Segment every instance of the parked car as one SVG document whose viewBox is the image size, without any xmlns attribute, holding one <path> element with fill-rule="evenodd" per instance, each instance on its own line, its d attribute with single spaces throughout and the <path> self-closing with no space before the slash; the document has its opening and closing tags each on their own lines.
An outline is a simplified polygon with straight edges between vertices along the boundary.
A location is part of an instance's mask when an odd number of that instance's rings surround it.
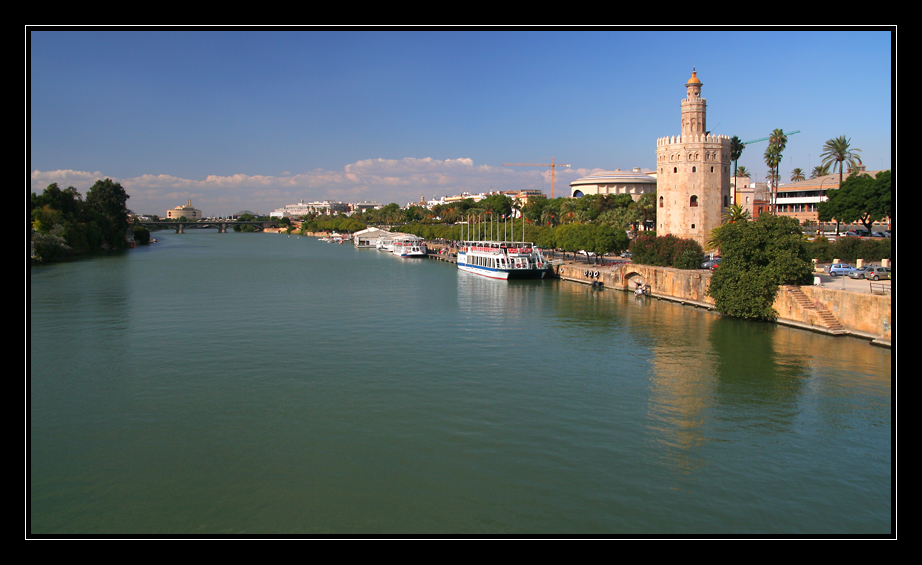
<svg viewBox="0 0 922 565">
<path fill-rule="evenodd" d="M 854 270 L 848 273 L 848 276 L 853 279 L 863 279 L 865 271 L 870 267 L 866 266 L 863 266 L 854 269 Z"/>
<path fill-rule="evenodd" d="M 722 257 L 714 257 L 714 258 L 706 261 L 701 264 L 701 269 L 709 269 L 713 270 L 714 266 L 720 263 Z"/>
<path fill-rule="evenodd" d="M 835 263 L 830 266 L 829 271 L 829 275 L 833 277 L 839 275 L 847 275 L 856 269 L 845 263 Z"/>
<path fill-rule="evenodd" d="M 865 271 L 864 276 L 867 279 L 878 281 L 882 278 L 889 279 L 891 278 L 891 269 L 888 267 L 874 266 L 870 267 Z"/>
<path fill-rule="evenodd" d="M 890 236 L 889 232 L 873 232 L 872 237 L 878 237 L 889 238 Z"/>
</svg>

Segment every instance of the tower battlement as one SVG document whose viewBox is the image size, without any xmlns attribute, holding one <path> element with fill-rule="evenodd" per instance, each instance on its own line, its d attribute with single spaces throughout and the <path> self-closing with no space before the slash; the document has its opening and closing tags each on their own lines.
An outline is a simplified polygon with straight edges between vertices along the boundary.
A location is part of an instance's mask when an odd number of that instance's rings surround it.
<svg viewBox="0 0 922 565">
<path fill-rule="evenodd" d="M 725 135 L 707 134 L 693 134 L 689 135 L 682 135 L 661 137 L 657 139 L 657 147 L 662 147 L 670 145 L 701 144 L 699 143 L 720 144 L 730 144 L 730 137 Z"/>
</svg>

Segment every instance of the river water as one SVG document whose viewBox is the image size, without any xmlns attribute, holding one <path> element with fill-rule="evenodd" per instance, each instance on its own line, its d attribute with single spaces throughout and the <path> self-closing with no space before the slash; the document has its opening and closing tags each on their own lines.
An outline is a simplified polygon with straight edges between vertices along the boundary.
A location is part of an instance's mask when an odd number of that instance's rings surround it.
<svg viewBox="0 0 922 565">
<path fill-rule="evenodd" d="M 29 285 L 29 526 L 31 534 L 300 535 L 806 535 L 889 535 L 892 527 L 892 426 L 891 351 L 855 338 L 834 337 L 768 324 L 726 319 L 707 311 L 562 281 L 496 281 L 461 272 L 446 262 L 405 259 L 301 236 L 204 232 L 155 234 L 161 243 L 115 255 L 31 268 Z"/>
</svg>

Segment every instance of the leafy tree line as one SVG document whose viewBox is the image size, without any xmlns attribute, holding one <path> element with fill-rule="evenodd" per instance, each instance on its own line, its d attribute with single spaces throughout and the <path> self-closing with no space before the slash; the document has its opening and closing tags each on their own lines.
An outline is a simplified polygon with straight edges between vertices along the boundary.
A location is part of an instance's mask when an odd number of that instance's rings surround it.
<svg viewBox="0 0 922 565">
<path fill-rule="evenodd" d="M 862 223 L 870 233 L 873 223 L 887 218 L 894 219 L 892 192 L 891 171 L 881 171 L 874 177 L 864 174 L 853 173 L 836 189 L 827 191 L 827 201 L 819 203 L 817 207 L 819 220 L 825 222 L 835 221 L 849 223 Z"/>
<path fill-rule="evenodd" d="M 599 256 L 613 252 L 618 253 L 628 248 L 630 241 L 624 229 L 618 230 L 606 224 L 569 224 L 558 226 L 541 226 L 526 222 L 521 219 L 482 221 L 482 216 L 465 225 L 428 224 L 416 223 L 393 228 L 393 230 L 412 234 L 430 240 L 441 239 L 455 241 L 470 239 L 494 239 L 510 241 L 529 241 L 544 249 L 560 249 L 567 252 L 587 251 Z"/>
<path fill-rule="evenodd" d="M 811 241 L 805 241 L 804 245 L 808 255 L 811 259 L 815 259 L 819 262 L 830 262 L 836 259 L 849 262 L 855 262 L 858 258 L 867 261 L 880 261 L 884 259 L 892 259 L 892 246 L 890 238 L 872 238 L 868 239 L 855 237 L 838 238 L 835 242 L 830 242 L 827 238 L 820 236 Z"/>
<path fill-rule="evenodd" d="M 423 206 L 413 205 L 403 209 L 393 202 L 376 210 L 368 210 L 352 215 L 354 219 L 368 225 L 392 225 L 438 223 L 452 224 L 465 221 L 469 218 L 492 218 L 497 221 L 512 217 L 525 218 L 528 224 L 550 227 L 574 223 L 580 224 L 595 223 L 605 224 L 617 229 L 637 228 L 647 220 L 652 220 L 655 215 L 655 195 L 648 193 L 635 202 L 630 195 L 589 195 L 579 198 L 532 198 L 525 204 L 506 195 L 494 194 L 476 202 L 469 198 L 446 204 L 438 204 L 429 209 Z"/>
<path fill-rule="evenodd" d="M 700 244 L 692 239 L 679 238 L 673 235 L 659 236 L 649 232 L 640 234 L 635 238 L 630 247 L 633 262 L 646 265 L 678 268 L 683 269 L 697 269 L 702 261 L 703 255 L 703 250 Z"/>
<path fill-rule="evenodd" d="M 126 203 L 129 197 L 119 183 L 108 179 L 97 181 L 88 191 L 85 200 L 73 186 L 62 190 L 55 182 L 47 187 L 40 196 L 31 192 L 28 221 L 35 254 L 41 260 L 56 260 L 72 255 L 89 253 L 107 249 L 123 249 L 127 247 L 126 234 L 130 228 Z M 144 236 L 145 229 L 132 231 L 140 242 L 149 241 L 149 235 Z"/>
<path fill-rule="evenodd" d="M 366 228 L 366 224 L 354 218 L 351 218 L 344 215 L 334 216 L 335 217 L 319 216 L 303 220 L 300 229 L 301 234 L 326 231 L 349 232 L 354 232 L 362 230 Z"/>
</svg>

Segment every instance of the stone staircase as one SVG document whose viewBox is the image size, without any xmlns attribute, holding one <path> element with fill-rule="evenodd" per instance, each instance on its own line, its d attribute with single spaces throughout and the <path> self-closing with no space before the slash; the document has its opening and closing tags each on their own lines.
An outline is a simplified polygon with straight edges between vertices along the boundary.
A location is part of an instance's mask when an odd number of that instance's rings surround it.
<svg viewBox="0 0 922 565">
<path fill-rule="evenodd" d="M 789 286 L 787 288 L 792 297 L 799 306 L 805 310 L 813 310 L 816 314 L 815 318 L 819 325 L 834 333 L 841 332 L 845 332 L 845 329 L 835 316 L 827 310 L 820 304 L 815 303 L 809 299 L 803 291 L 798 286 Z"/>
</svg>

